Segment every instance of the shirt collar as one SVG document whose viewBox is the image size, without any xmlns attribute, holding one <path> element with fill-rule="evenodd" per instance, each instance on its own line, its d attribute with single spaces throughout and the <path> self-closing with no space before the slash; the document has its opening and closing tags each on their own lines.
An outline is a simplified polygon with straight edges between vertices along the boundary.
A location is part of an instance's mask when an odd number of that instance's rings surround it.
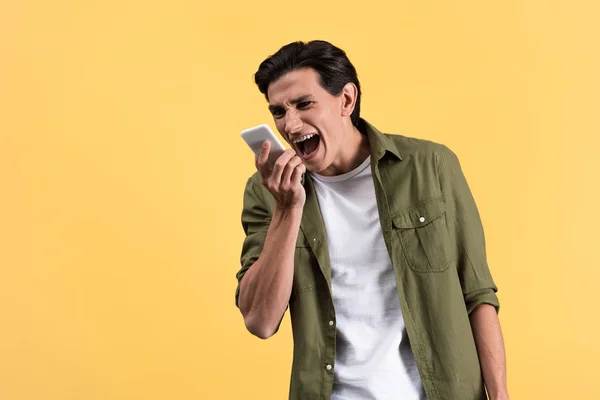
<svg viewBox="0 0 600 400">
<path fill-rule="evenodd" d="M 379 161 L 386 153 L 386 152 L 391 154 L 401 161 L 402 158 L 394 142 L 387 136 L 382 133 L 376 128 L 364 119 L 360 118 L 358 126 L 359 131 L 364 134 L 366 133 L 368 137 L 371 150 L 371 157 Z"/>
</svg>

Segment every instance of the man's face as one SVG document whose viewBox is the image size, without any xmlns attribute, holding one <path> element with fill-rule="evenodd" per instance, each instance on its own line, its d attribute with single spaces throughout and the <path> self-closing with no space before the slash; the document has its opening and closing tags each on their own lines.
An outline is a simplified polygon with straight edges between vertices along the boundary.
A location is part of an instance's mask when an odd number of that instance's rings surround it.
<svg viewBox="0 0 600 400">
<path fill-rule="evenodd" d="M 318 173 L 324 171 L 336 160 L 343 143 L 343 119 L 342 108 L 343 96 L 333 96 L 320 85 L 318 72 L 311 68 L 305 68 L 287 73 L 269 85 L 268 90 L 269 108 L 273 116 L 278 131 L 292 147 L 303 161 L 308 171 Z"/>
</svg>

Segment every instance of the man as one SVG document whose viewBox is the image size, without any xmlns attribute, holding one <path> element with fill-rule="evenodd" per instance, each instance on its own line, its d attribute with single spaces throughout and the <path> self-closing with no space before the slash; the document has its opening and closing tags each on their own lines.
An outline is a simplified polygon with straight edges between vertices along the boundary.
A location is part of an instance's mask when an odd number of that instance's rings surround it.
<svg viewBox="0 0 600 400">
<path fill-rule="evenodd" d="M 507 399 L 504 346 L 497 314 L 499 305 L 494 284 L 486 262 L 484 235 L 478 212 L 456 156 L 442 144 L 396 135 L 383 134 L 360 117 L 360 86 L 356 72 L 343 50 L 323 41 L 289 43 L 261 64 L 254 79 L 267 100 L 277 128 L 292 148 L 279 157 L 272 170 L 267 161 L 270 145 L 266 143 L 256 160 L 257 172 L 246 183 L 242 220 L 246 238 L 243 245 L 236 300 L 248 330 L 264 340 L 276 333 L 285 312 L 289 306 L 294 340 L 294 350 L 289 399 L 307 400 L 398 399 L 463 400 L 486 399 Z"/>
</svg>

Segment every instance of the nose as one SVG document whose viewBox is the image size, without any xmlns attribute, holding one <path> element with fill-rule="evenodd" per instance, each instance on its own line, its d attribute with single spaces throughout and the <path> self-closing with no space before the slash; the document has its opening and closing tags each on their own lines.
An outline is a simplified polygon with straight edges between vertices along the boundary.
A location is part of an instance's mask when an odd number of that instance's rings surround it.
<svg viewBox="0 0 600 400">
<path fill-rule="evenodd" d="M 285 131 L 288 135 L 288 136 L 297 132 L 300 130 L 303 124 L 297 113 L 292 111 L 289 111 L 285 116 L 285 128 L 284 126 Z"/>
</svg>

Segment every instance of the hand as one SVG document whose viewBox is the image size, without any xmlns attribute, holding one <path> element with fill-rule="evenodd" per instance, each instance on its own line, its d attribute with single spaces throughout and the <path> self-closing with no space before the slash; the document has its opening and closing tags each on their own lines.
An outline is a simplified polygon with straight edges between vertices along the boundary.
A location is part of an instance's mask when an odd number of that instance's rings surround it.
<svg viewBox="0 0 600 400">
<path fill-rule="evenodd" d="M 273 196 L 275 200 L 276 206 L 284 210 L 302 210 L 306 199 L 306 195 L 305 190 L 301 183 L 302 176 L 306 172 L 306 168 L 300 157 L 297 156 L 294 150 L 288 149 L 277 159 L 272 169 L 269 166 L 268 159 L 270 148 L 270 143 L 265 141 L 262 146 L 260 154 L 255 160 L 255 164 L 259 172 L 261 178 L 261 182 Z"/>
</svg>

